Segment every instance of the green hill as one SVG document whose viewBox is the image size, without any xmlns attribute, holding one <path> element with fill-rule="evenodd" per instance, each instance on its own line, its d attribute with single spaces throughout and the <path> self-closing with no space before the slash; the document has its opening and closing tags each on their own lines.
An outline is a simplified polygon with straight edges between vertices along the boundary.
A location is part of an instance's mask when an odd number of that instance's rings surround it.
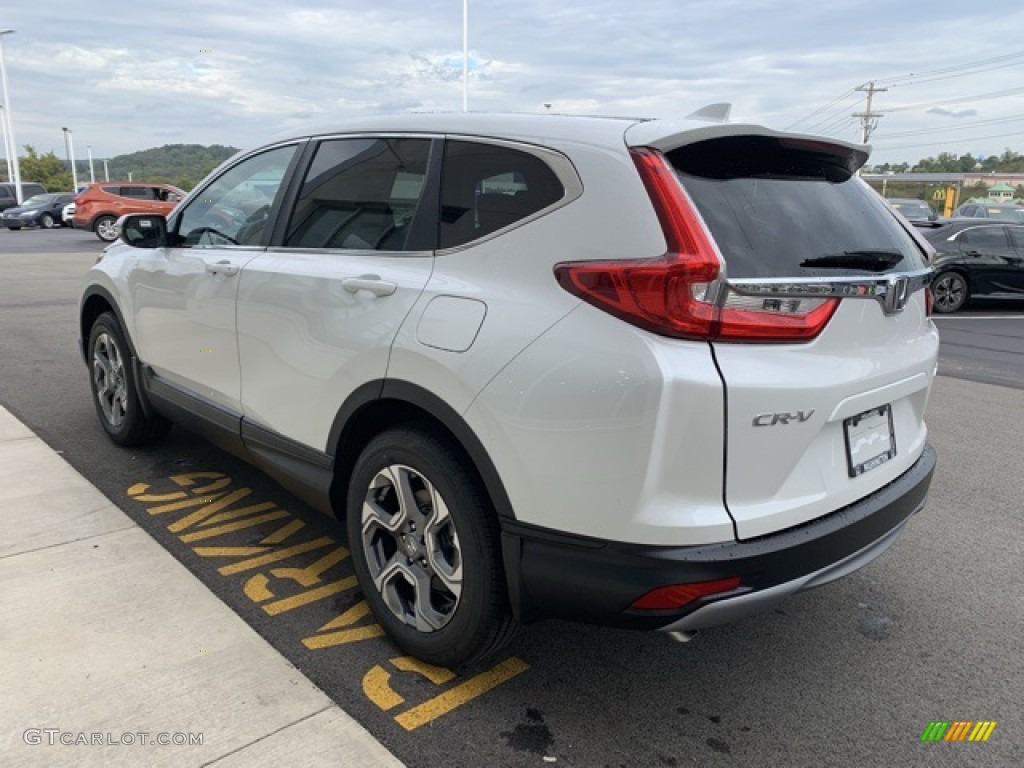
<svg viewBox="0 0 1024 768">
<path fill-rule="evenodd" d="M 153 181 L 169 183 L 188 191 L 218 165 L 238 151 L 235 147 L 217 145 L 205 146 L 193 144 L 171 144 L 110 158 L 107 162 L 111 180 L 127 180 L 130 174 L 133 181 Z M 89 180 L 88 162 L 75 158 L 80 184 Z M 103 159 L 94 159 L 94 171 L 98 182 L 104 179 Z"/>
</svg>

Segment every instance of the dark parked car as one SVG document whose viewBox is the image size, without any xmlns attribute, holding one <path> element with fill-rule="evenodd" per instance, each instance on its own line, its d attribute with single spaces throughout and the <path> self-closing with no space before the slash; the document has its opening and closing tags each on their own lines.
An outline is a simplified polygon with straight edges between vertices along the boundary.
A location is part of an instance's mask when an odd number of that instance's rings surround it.
<svg viewBox="0 0 1024 768">
<path fill-rule="evenodd" d="M 946 313 L 958 311 L 972 297 L 983 296 L 995 298 L 1024 298 L 1024 224 L 983 222 L 978 219 L 958 219 L 923 234 L 937 251 L 933 261 L 935 276 L 931 286 L 935 311 Z"/>
<path fill-rule="evenodd" d="M 15 194 L 15 184 L 8 182 L 0 182 L 0 212 L 4 211 L 17 205 L 17 200 Z M 34 195 L 46 193 L 45 187 L 37 183 L 31 182 L 22 182 L 21 186 L 22 200 L 26 200 Z"/>
<path fill-rule="evenodd" d="M 16 230 L 26 227 L 37 226 L 48 229 L 63 226 L 62 213 L 63 207 L 74 200 L 74 195 L 70 193 L 46 193 L 35 195 L 27 199 L 19 206 L 9 208 L 4 211 L 2 217 L 2 224 L 9 229 Z"/>
<path fill-rule="evenodd" d="M 966 203 L 956 208 L 955 217 L 979 218 L 993 219 L 1015 223 L 1024 223 L 1024 206 L 1017 205 L 1012 203 Z"/>
<path fill-rule="evenodd" d="M 937 215 L 925 201 L 918 199 L 892 198 L 887 201 L 891 207 L 899 212 L 908 220 L 912 222 L 931 222 L 937 220 Z"/>
</svg>

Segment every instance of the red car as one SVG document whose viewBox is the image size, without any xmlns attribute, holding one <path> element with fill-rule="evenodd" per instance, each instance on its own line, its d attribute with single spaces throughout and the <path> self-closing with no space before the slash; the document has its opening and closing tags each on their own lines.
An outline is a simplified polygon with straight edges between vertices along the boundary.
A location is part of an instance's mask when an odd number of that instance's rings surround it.
<svg viewBox="0 0 1024 768">
<path fill-rule="evenodd" d="M 153 213 L 167 215 L 186 194 L 183 190 L 167 184 L 139 182 L 103 182 L 88 184 L 75 200 L 75 213 L 72 221 L 75 228 L 93 231 L 102 241 L 111 242 L 117 238 L 115 223 L 120 216 L 131 213 Z"/>
</svg>

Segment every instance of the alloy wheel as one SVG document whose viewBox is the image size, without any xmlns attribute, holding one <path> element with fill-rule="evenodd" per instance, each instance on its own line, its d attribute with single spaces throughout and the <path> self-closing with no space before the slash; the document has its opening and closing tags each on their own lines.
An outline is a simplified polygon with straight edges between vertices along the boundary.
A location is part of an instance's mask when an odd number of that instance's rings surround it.
<svg viewBox="0 0 1024 768">
<path fill-rule="evenodd" d="M 106 218 L 99 221 L 96 226 L 96 231 L 99 237 L 104 241 L 111 242 L 117 238 L 116 220 L 110 218 Z"/>
<path fill-rule="evenodd" d="M 362 505 L 361 520 L 362 543 L 371 577 L 389 610 L 403 622 L 421 632 L 430 633 L 443 628 L 454 617 L 462 592 L 463 567 L 461 546 L 454 522 L 443 498 L 427 478 L 408 466 L 394 464 L 381 469 L 372 479 Z"/>
<path fill-rule="evenodd" d="M 101 333 L 96 339 L 93 349 L 92 369 L 97 400 L 104 417 L 110 426 L 116 429 L 122 425 L 126 417 L 128 396 L 123 358 L 113 338 L 107 333 Z"/>
<path fill-rule="evenodd" d="M 962 278 L 957 275 L 951 273 L 941 276 L 932 286 L 935 305 L 938 310 L 944 312 L 952 312 L 961 307 L 965 300 L 966 287 Z"/>
</svg>

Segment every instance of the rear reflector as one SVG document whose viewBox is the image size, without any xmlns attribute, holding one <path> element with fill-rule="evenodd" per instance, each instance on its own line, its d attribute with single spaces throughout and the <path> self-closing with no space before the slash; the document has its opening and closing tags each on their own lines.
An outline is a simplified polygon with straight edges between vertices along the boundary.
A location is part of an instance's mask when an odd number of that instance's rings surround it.
<svg viewBox="0 0 1024 768">
<path fill-rule="evenodd" d="M 694 340 L 723 340 L 745 342 L 802 342 L 815 338 L 828 322 L 838 305 L 838 299 L 773 299 L 730 296 L 717 305 L 707 297 L 708 289 L 720 275 L 720 260 L 710 236 L 667 159 L 655 150 L 643 148 L 630 151 L 662 228 L 667 247 L 666 254 L 655 259 L 566 262 L 555 265 L 555 277 L 567 292 L 629 323 L 661 335 Z"/>
<path fill-rule="evenodd" d="M 633 603 L 631 607 L 635 609 L 652 610 L 678 609 L 700 598 L 715 594 L 729 592 L 739 587 L 741 582 L 740 576 L 702 582 L 666 586 L 658 588 L 647 593 Z"/>
</svg>

